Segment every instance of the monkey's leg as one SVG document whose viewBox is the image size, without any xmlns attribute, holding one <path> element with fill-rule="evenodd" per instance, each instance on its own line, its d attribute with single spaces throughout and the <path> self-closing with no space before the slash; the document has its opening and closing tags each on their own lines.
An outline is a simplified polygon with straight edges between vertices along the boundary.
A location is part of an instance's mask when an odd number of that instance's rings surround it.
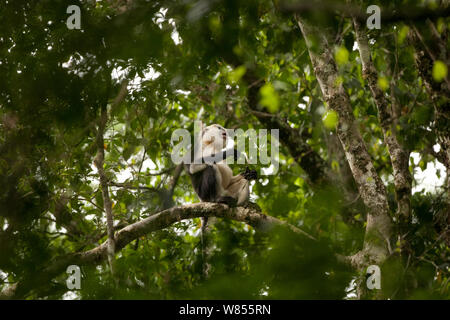
<svg viewBox="0 0 450 320">
<path fill-rule="evenodd" d="M 238 204 L 237 199 L 234 198 L 230 196 L 222 196 L 217 199 L 218 204 L 219 203 L 221 203 L 226 204 L 231 207 L 236 207 Z"/>
<path fill-rule="evenodd" d="M 231 182 L 226 191 L 232 197 L 236 199 L 237 201 L 237 205 L 242 205 L 246 203 L 248 201 L 249 197 L 249 181 L 244 178 L 243 176 L 239 175 L 232 177 Z"/>
<path fill-rule="evenodd" d="M 220 175 L 220 177 L 219 177 L 221 185 L 224 190 L 228 188 L 228 187 L 232 181 L 233 175 L 233 173 L 230 167 L 226 164 L 216 164 L 216 166 Z"/>
<path fill-rule="evenodd" d="M 226 188 L 229 184 L 231 180 L 232 176 L 232 172 L 230 168 L 225 164 L 217 164 L 213 166 L 215 171 L 216 181 L 216 190 L 217 190 L 215 202 L 227 204 L 231 207 L 235 207 L 237 204 L 237 198 L 233 197 L 227 192 L 226 193 Z"/>
</svg>

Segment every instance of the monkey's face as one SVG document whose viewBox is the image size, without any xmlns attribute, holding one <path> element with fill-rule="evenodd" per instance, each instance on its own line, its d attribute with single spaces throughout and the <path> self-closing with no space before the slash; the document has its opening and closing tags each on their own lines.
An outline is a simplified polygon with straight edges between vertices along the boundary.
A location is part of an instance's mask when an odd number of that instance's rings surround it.
<svg viewBox="0 0 450 320">
<path fill-rule="evenodd" d="M 204 146 L 213 144 L 214 148 L 218 150 L 225 148 L 227 144 L 227 134 L 226 129 L 221 126 L 217 124 L 213 124 L 204 128 L 202 132 L 202 139 Z"/>
</svg>

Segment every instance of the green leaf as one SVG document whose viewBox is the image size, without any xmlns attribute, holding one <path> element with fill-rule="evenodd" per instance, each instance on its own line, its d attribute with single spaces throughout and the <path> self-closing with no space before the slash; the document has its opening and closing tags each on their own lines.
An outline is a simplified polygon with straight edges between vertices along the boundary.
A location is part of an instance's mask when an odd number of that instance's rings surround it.
<svg viewBox="0 0 450 320">
<path fill-rule="evenodd" d="M 222 24 L 219 17 L 216 15 L 212 15 L 209 19 L 209 27 L 212 32 L 217 35 L 219 35 L 221 32 L 222 28 Z"/>
<path fill-rule="evenodd" d="M 227 76 L 230 83 L 235 84 L 239 81 L 246 72 L 246 67 L 242 65 L 229 72 Z"/>
<path fill-rule="evenodd" d="M 337 172 L 339 171 L 339 163 L 335 160 L 333 160 L 331 164 L 332 169 Z"/>
<path fill-rule="evenodd" d="M 276 91 L 272 85 L 271 83 L 268 83 L 261 87 L 260 91 L 261 97 L 260 104 L 265 107 L 270 111 L 268 112 L 274 113 L 278 111 L 279 107 L 279 97 Z"/>
<path fill-rule="evenodd" d="M 335 111 L 331 110 L 328 110 L 324 115 L 322 119 L 323 122 L 325 127 L 330 130 L 334 129 L 336 126 L 338 122 L 338 115 Z"/>
<path fill-rule="evenodd" d="M 389 82 L 386 77 L 380 77 L 377 82 L 378 87 L 383 91 L 386 91 L 389 87 Z"/>
<path fill-rule="evenodd" d="M 398 35 L 398 43 L 401 44 L 403 43 L 409 31 L 409 27 L 405 25 L 399 30 Z"/>
<path fill-rule="evenodd" d="M 422 159 L 419 163 L 419 166 L 422 171 L 426 170 L 427 164 L 427 162 L 423 161 Z"/>
<path fill-rule="evenodd" d="M 349 58 L 349 53 L 347 49 L 343 46 L 342 46 L 338 48 L 335 53 L 335 59 L 338 65 L 343 65 L 347 63 Z"/>
<path fill-rule="evenodd" d="M 433 67 L 432 71 L 432 75 L 435 81 L 437 82 L 441 82 L 447 77 L 448 69 L 445 63 L 441 61 L 437 60 L 436 60 Z"/>
</svg>

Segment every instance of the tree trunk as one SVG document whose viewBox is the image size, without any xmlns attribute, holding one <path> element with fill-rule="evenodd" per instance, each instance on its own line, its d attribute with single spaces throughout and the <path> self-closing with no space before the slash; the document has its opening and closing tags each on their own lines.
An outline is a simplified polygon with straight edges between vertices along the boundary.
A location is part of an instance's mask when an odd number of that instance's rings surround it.
<svg viewBox="0 0 450 320">
<path fill-rule="evenodd" d="M 355 120 L 349 98 L 341 82 L 338 81 L 338 71 L 334 60 L 332 43 L 327 36 L 333 33 L 326 30 L 311 26 L 304 18 L 297 16 L 296 18 L 306 42 L 315 74 L 328 107 L 336 112 L 339 118 L 337 129 L 337 133 L 346 155 L 347 160 L 359 189 L 360 194 L 368 211 L 367 216 L 367 222 L 363 249 L 352 257 L 352 265 L 359 269 L 361 275 L 365 275 L 365 271 L 368 266 L 373 264 L 381 266 L 390 253 L 391 222 L 385 186 L 375 170 L 373 163 L 362 138 L 357 124 Z M 362 299 L 366 294 L 364 277 L 360 277 L 359 282 L 359 295 Z"/>
</svg>

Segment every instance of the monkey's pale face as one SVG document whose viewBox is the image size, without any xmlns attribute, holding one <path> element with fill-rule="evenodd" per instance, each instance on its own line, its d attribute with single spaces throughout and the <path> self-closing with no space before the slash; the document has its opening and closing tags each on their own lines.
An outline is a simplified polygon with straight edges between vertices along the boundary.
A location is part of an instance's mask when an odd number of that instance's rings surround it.
<svg viewBox="0 0 450 320">
<path fill-rule="evenodd" d="M 227 134 L 226 129 L 219 125 L 215 124 L 214 124 L 204 128 L 202 134 L 202 140 L 204 145 L 209 146 L 213 146 L 215 150 L 220 150 L 226 147 L 227 143 Z"/>
</svg>

